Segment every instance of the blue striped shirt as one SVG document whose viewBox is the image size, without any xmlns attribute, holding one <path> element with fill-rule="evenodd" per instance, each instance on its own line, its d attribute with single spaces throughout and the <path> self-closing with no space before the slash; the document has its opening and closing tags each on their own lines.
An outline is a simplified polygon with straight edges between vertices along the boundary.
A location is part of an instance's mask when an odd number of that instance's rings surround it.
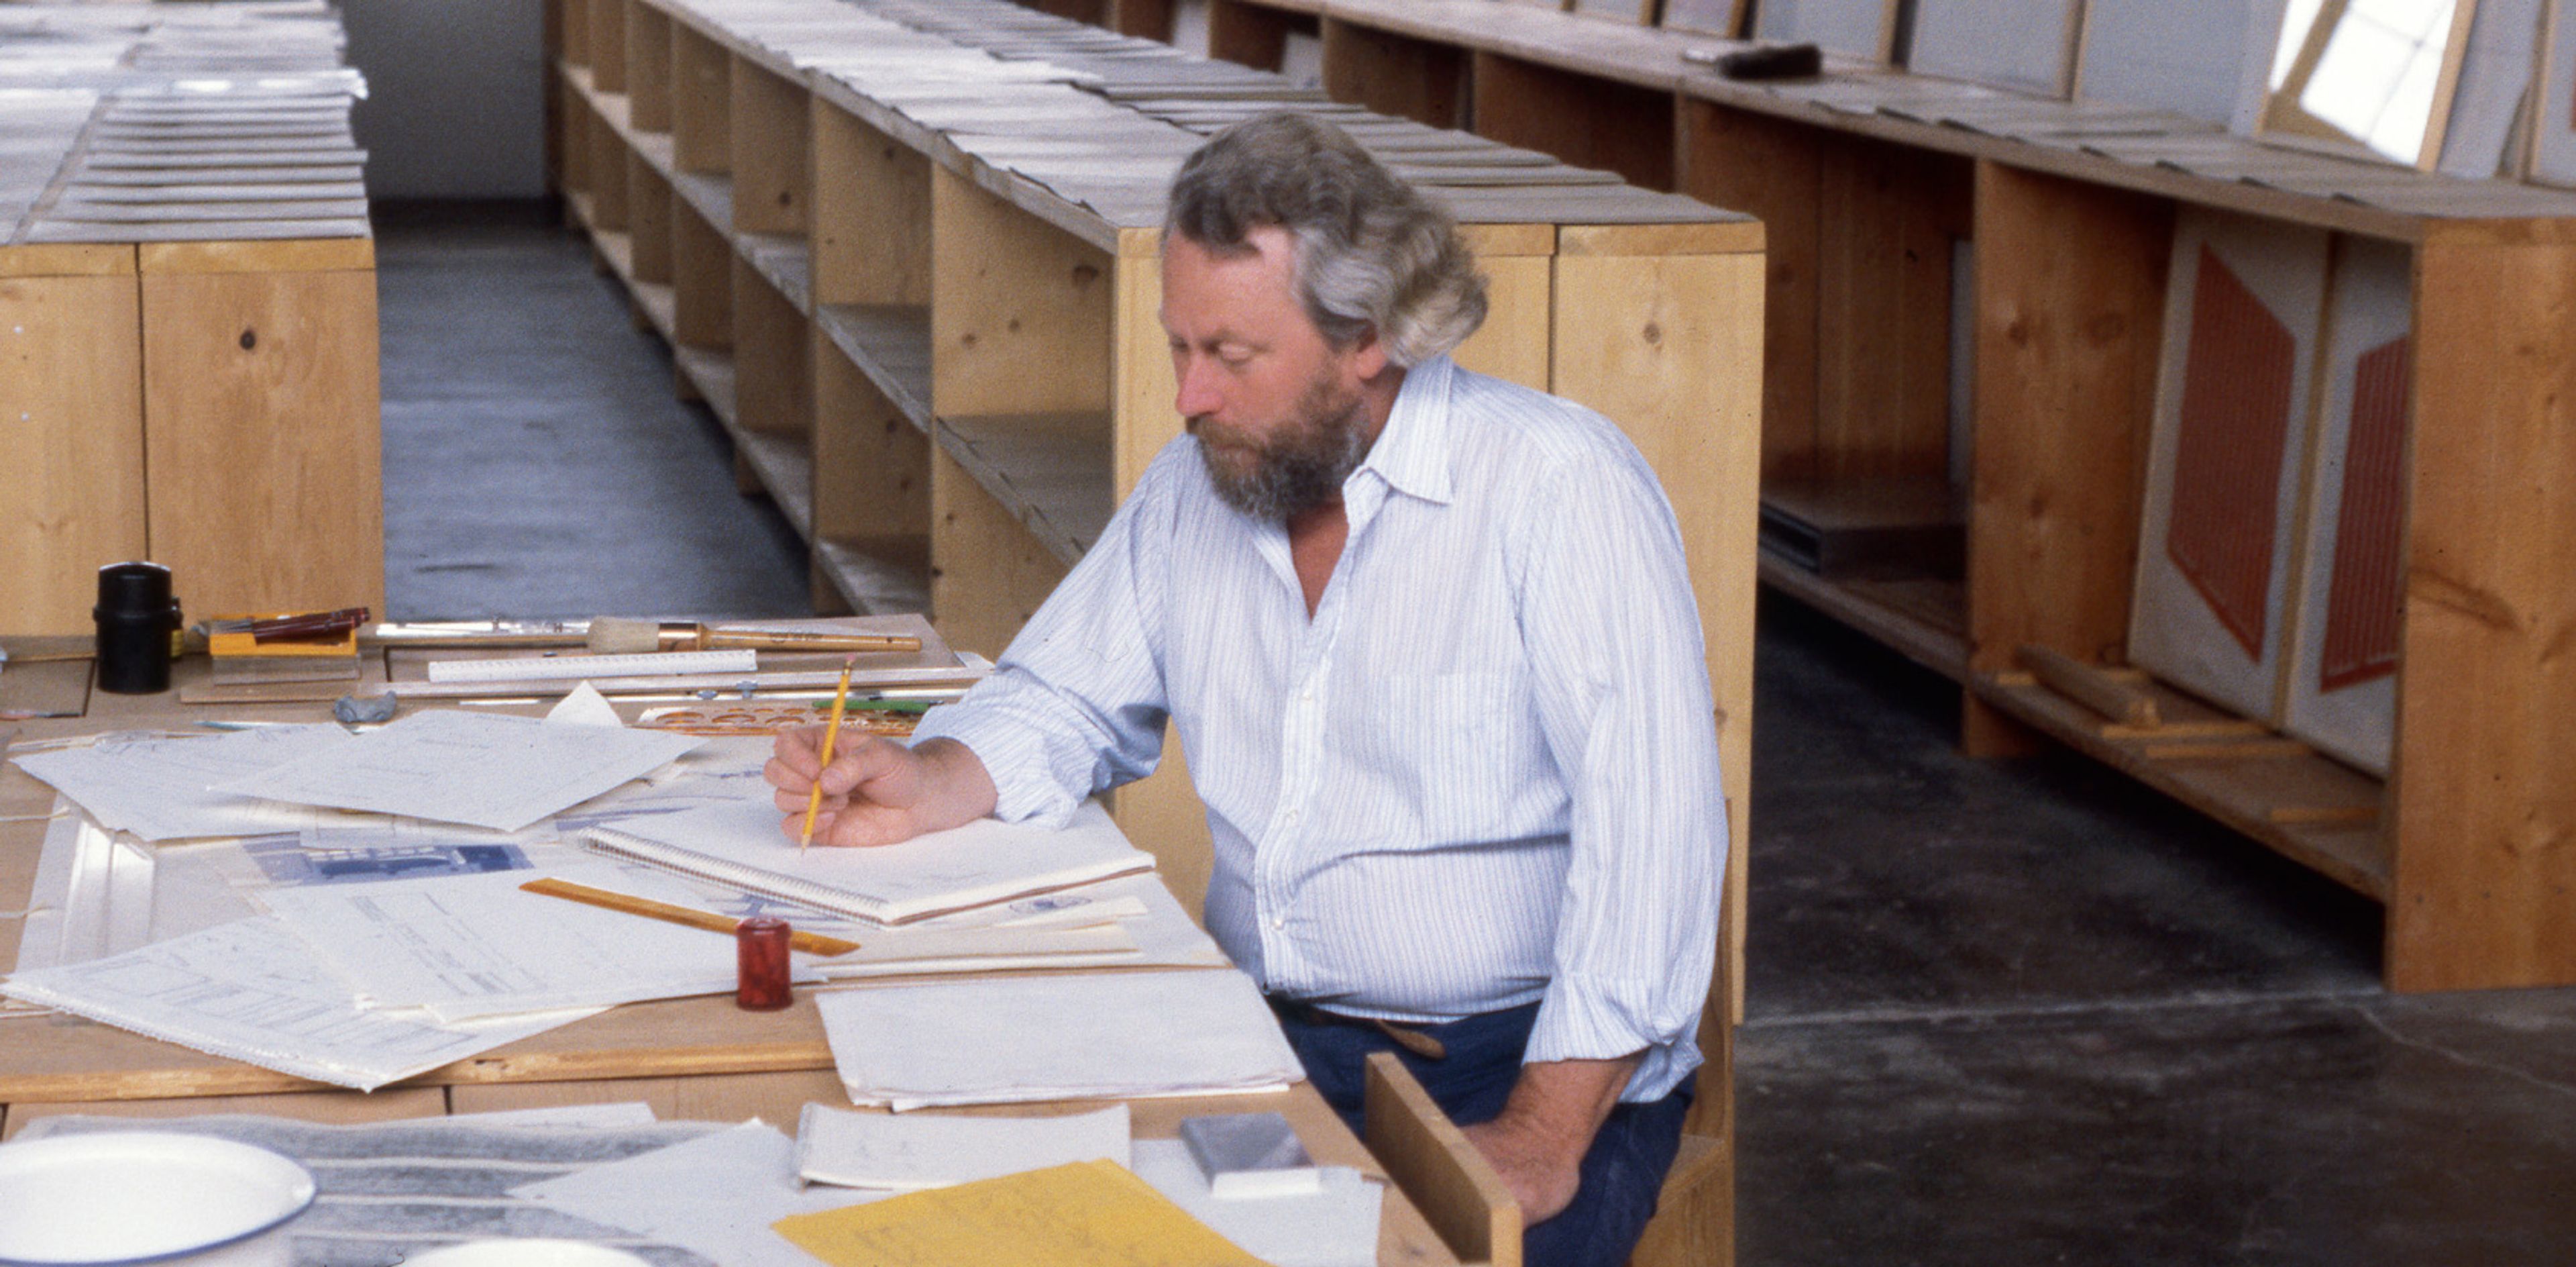
<svg viewBox="0 0 2576 1267">
<path fill-rule="evenodd" d="M 1083 798 L 1152 771 L 1169 716 L 1187 752 L 1215 843 L 1205 922 L 1218 943 L 1266 989 L 1350 1014 L 1424 1024 L 1541 1001 L 1525 1061 L 1644 1055 L 1623 1099 L 1659 1099 L 1700 1063 L 1693 1037 L 1711 979 L 1726 842 L 1713 703 L 1675 516 L 1643 458 L 1610 421 L 1568 402 L 1437 360 L 1413 368 L 1366 463 L 1343 484 L 1349 538 L 1310 622 L 1283 525 L 1238 514 L 1216 496 L 1190 436 L 1164 448 L 1093 547 L 1005 652 L 997 672 L 956 704 L 929 712 L 918 733 L 965 742 L 993 775 L 1005 819 L 1062 819 Z"/>
</svg>

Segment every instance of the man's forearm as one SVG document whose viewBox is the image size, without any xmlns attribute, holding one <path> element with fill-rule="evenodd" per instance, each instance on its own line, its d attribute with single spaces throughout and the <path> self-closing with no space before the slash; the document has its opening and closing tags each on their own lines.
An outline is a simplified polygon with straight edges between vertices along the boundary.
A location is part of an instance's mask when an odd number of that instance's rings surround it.
<svg viewBox="0 0 2576 1267">
<path fill-rule="evenodd" d="M 933 814 L 950 825 L 962 824 L 992 813 L 998 801 L 997 786 L 979 757 L 963 744 L 953 739 L 935 738 L 914 746 L 913 753 L 922 758 L 929 773 L 931 786 L 924 795 L 937 801 Z"/>
<path fill-rule="evenodd" d="M 1640 1054 L 1615 1059 L 1550 1061 L 1524 1065 L 1502 1112 L 1491 1121 L 1463 1128 L 1466 1135 L 1496 1168 L 1521 1204 L 1525 1223 L 1537 1223 L 1560 1212 L 1570 1203 L 1579 1185 L 1581 1161 L 1638 1065 Z"/>
</svg>

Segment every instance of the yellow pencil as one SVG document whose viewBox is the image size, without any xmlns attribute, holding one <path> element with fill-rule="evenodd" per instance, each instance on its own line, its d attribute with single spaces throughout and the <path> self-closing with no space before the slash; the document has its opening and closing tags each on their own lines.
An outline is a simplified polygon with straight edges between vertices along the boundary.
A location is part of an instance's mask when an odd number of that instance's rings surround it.
<svg viewBox="0 0 2576 1267">
<path fill-rule="evenodd" d="M 810 794 L 808 809 L 799 842 L 800 854 L 810 846 L 823 796 L 820 781 L 822 768 L 827 768 L 832 759 L 838 730 L 844 717 L 855 660 L 855 655 L 845 658 L 845 666 L 837 687 L 825 738 L 820 753 L 821 766 Z"/>
</svg>

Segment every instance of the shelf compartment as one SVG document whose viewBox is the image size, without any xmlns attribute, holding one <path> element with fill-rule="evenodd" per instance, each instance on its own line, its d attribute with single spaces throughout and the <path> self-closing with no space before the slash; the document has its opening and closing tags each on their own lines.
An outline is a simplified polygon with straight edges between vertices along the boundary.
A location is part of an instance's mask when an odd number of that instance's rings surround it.
<svg viewBox="0 0 2576 1267">
<path fill-rule="evenodd" d="M 1316 38 L 1320 36 L 1321 0 L 1303 6 L 1248 0 L 1208 0 L 1209 53 L 1212 58 L 1274 72 L 1281 69 L 1290 35 Z"/>
<path fill-rule="evenodd" d="M 938 418 L 933 433 L 946 453 L 1068 568 L 1095 543 L 1115 509 L 1110 421 L 1106 413 L 1053 413 Z"/>
<path fill-rule="evenodd" d="M 736 378 L 732 358 L 727 351 L 674 344 L 672 355 L 676 371 L 704 403 L 730 435 L 739 431 L 739 414 L 737 406 Z"/>
<path fill-rule="evenodd" d="M 727 176 L 731 170 L 731 56 L 723 47 L 705 35 L 676 20 L 671 25 L 672 68 L 671 81 L 671 127 L 676 171 Z M 718 223 L 730 228 L 730 216 Z"/>
<path fill-rule="evenodd" d="M 819 538 L 812 546 L 817 577 L 855 614 L 872 615 L 919 613 L 930 609 L 929 549 L 926 537 L 846 541 Z"/>
<path fill-rule="evenodd" d="M 733 311 L 733 346 L 742 431 L 787 438 L 806 448 L 814 414 L 810 339 L 806 322 L 750 263 L 737 256 L 732 261 Z"/>
<path fill-rule="evenodd" d="M 770 435 L 739 429 L 733 432 L 738 460 L 750 469 L 785 519 L 810 543 L 813 523 L 812 459 L 801 436 Z"/>
<path fill-rule="evenodd" d="M 670 284 L 637 280 L 630 283 L 633 301 L 653 330 L 668 343 L 672 342 L 676 323 L 676 291 Z"/>
<path fill-rule="evenodd" d="M 1671 92 L 1609 81 L 1479 49 L 1472 55 L 1472 123 L 1477 134 L 1514 146 L 1542 151 L 1572 165 L 1614 171 L 1636 187 L 1668 191 L 1675 188 L 1674 109 Z"/>
<path fill-rule="evenodd" d="M 730 68 L 729 170 L 734 182 L 732 230 L 742 233 L 805 235 L 811 194 L 808 172 L 809 93 L 801 83 L 789 81 L 737 55 Z"/>
<path fill-rule="evenodd" d="M 1965 515 L 1961 497 L 1942 476 L 1868 480 L 1765 480 L 1761 508 L 1760 540 L 1763 547 L 1785 561 L 1827 578 L 1893 571 L 1958 583 L 1964 572 Z"/>
<path fill-rule="evenodd" d="M 735 240 L 738 252 L 761 278 L 798 313 L 810 315 L 813 306 L 811 252 L 804 238 L 775 234 L 746 232 L 737 234 Z"/>
<path fill-rule="evenodd" d="M 671 219 L 674 227 L 672 255 L 673 282 L 675 293 L 674 345 L 730 351 L 733 343 L 733 289 L 730 272 L 735 253 L 722 234 L 684 198 L 674 196 Z"/>
<path fill-rule="evenodd" d="M 566 62 L 575 66 L 587 67 L 591 60 L 589 7 L 593 0 L 561 0 L 559 23 L 554 31 L 559 43 L 559 53 Z"/>
<path fill-rule="evenodd" d="M 810 131 L 813 144 L 813 213 L 811 227 L 813 288 L 817 305 L 871 305 L 927 308 L 931 290 L 931 161 L 817 93 L 812 101 Z"/>
<path fill-rule="evenodd" d="M 1063 579 L 1069 566 L 1046 546 L 942 446 L 933 445 L 930 454 L 932 528 L 929 608 L 937 628 L 951 646 L 997 658 Z"/>
<path fill-rule="evenodd" d="M 625 88 L 629 98 L 631 126 L 639 132 L 668 133 L 671 129 L 672 22 L 668 15 L 643 0 L 627 0 Z"/>
<path fill-rule="evenodd" d="M 1955 681 L 1965 682 L 1967 671 L 1964 586 L 1959 581 L 1928 578 L 1827 579 L 1766 549 L 1758 552 L 1759 581 L 1863 633 L 1918 664 Z"/>
<path fill-rule="evenodd" d="M 657 285 L 668 289 L 673 277 L 673 191 L 667 179 L 639 155 L 627 154 L 628 212 L 634 250 L 631 283 L 638 286 Z"/>
<path fill-rule="evenodd" d="M 814 377 L 814 542 L 818 572 L 845 603 L 859 612 L 928 611 L 931 520 L 931 443 L 924 429 L 915 424 L 817 330 L 812 334 Z"/>
<path fill-rule="evenodd" d="M 674 190 L 708 225 L 730 240 L 732 235 L 728 227 L 732 222 L 733 190 L 730 178 L 676 168 L 669 178 Z"/>
<path fill-rule="evenodd" d="M 1109 408 L 1116 259 L 941 166 L 932 173 L 932 297 L 933 413 L 946 417 L 1100 411 Z"/>
<path fill-rule="evenodd" d="M 925 433 L 930 429 L 932 378 L 930 313 L 927 305 L 832 304 L 819 307 L 814 315 L 817 327 L 830 344 L 916 429 Z"/>
<path fill-rule="evenodd" d="M 1469 56 L 1454 46 L 1425 41 L 1343 20 L 1329 14 L 1320 20 L 1324 91 L 1335 101 L 1356 103 L 1378 113 L 1410 119 L 1435 128 L 1464 128 L 1469 117 Z"/>
<path fill-rule="evenodd" d="M 593 97 L 587 140 L 591 155 L 584 169 L 589 178 L 585 191 L 590 195 L 589 222 L 594 228 L 622 232 L 630 227 L 630 183 L 628 169 L 630 150 L 622 138 L 619 122 L 597 107 L 607 102 L 622 106 L 622 99 Z"/>
<path fill-rule="evenodd" d="M 558 190 L 568 198 L 588 192 L 592 180 L 590 169 L 594 155 L 588 137 L 596 113 L 587 91 L 587 73 L 566 63 L 557 81 L 556 104 L 550 138 L 558 166 L 555 174 Z"/>
<path fill-rule="evenodd" d="M 627 25 L 628 7 L 626 0 L 587 0 L 588 37 L 585 46 L 588 67 L 592 74 L 594 87 L 601 92 L 624 94 L 627 80 Z"/>
</svg>

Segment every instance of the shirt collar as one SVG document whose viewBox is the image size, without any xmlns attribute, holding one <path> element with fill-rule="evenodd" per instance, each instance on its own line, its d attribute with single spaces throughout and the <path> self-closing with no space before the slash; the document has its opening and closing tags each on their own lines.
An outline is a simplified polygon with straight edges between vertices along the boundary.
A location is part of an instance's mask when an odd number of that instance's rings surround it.
<svg viewBox="0 0 2576 1267">
<path fill-rule="evenodd" d="M 1359 470 L 1374 472 L 1392 489 L 1432 503 L 1448 504 L 1452 489 L 1452 456 L 1449 445 L 1450 413 L 1448 406 L 1455 365 L 1445 354 L 1415 365 L 1406 374 L 1386 424 Z"/>
</svg>

